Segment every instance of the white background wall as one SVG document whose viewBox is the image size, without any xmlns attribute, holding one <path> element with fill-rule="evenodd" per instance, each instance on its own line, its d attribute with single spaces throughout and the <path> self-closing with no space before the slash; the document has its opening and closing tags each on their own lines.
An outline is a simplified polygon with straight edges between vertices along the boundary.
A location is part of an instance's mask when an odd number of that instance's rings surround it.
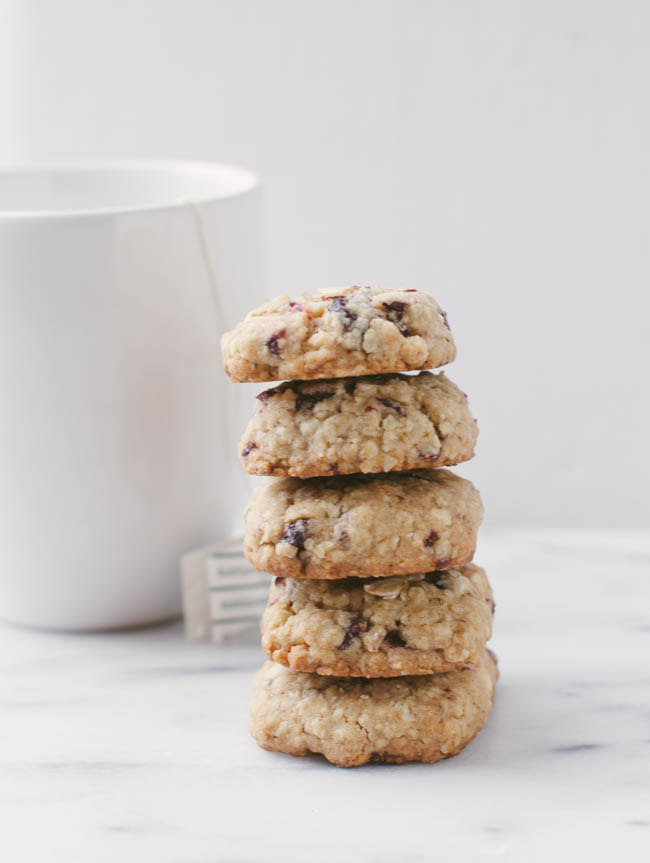
<svg viewBox="0 0 650 863">
<path fill-rule="evenodd" d="M 232 161 L 258 170 L 265 182 L 270 292 L 292 292 L 334 284 L 375 283 L 430 289 L 447 310 L 460 350 L 450 376 L 467 390 L 482 428 L 479 457 L 465 469 L 484 493 L 490 523 L 640 525 L 650 524 L 650 463 L 647 456 L 650 299 L 650 5 L 641 1 L 445 2 L 437 0 L 351 0 L 323 2 L 244 0 L 113 0 L 109 2 L 0 0 L 0 162 L 9 163 L 106 156 L 171 156 Z"/>
</svg>

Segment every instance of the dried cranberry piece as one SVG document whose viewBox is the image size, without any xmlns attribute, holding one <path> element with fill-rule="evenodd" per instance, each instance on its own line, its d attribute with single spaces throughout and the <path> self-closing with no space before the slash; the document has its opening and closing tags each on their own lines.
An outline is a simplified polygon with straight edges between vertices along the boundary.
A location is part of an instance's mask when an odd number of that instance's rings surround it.
<svg viewBox="0 0 650 863">
<path fill-rule="evenodd" d="M 343 545 L 344 545 L 348 542 L 349 536 L 347 530 L 343 529 L 340 533 L 338 537 L 338 542 Z"/>
<path fill-rule="evenodd" d="M 252 442 L 249 442 L 243 449 L 240 456 L 244 457 L 248 456 L 252 450 L 256 448 L 256 444 Z"/>
<path fill-rule="evenodd" d="M 296 547 L 299 551 L 304 549 L 304 542 L 308 535 L 308 519 L 302 518 L 286 524 L 282 536 L 282 541 Z"/>
<path fill-rule="evenodd" d="M 446 570 L 452 562 L 452 558 L 445 558 L 439 561 L 438 562 L 438 569 L 441 570 Z"/>
<path fill-rule="evenodd" d="M 445 572 L 441 571 L 436 571 L 425 574 L 425 581 L 433 585 L 439 589 L 444 590 L 448 589 L 448 586 Z"/>
<path fill-rule="evenodd" d="M 294 301 L 290 301 L 288 305 L 289 305 L 289 310 L 292 312 L 300 311 L 304 309 L 304 305 L 299 303 L 297 303 Z"/>
<path fill-rule="evenodd" d="M 349 647 L 353 640 L 355 638 L 359 637 L 366 629 L 366 623 L 360 618 L 356 618 L 349 626 L 341 643 L 338 647 L 338 649 L 345 649 Z"/>
<path fill-rule="evenodd" d="M 295 406 L 295 410 L 298 411 L 306 409 L 310 409 L 319 402 L 333 397 L 334 393 L 331 391 L 324 391 L 326 392 L 304 393 L 299 393 L 296 395 Z"/>
<path fill-rule="evenodd" d="M 384 301 L 383 306 L 388 310 L 397 312 L 401 318 L 401 316 L 409 305 L 410 304 L 405 302 L 399 301 L 392 301 L 387 303 Z"/>
<path fill-rule="evenodd" d="M 286 330 L 284 329 L 272 335 L 266 342 L 266 346 L 271 353 L 276 356 L 280 354 L 279 341 L 286 336 Z"/>
<path fill-rule="evenodd" d="M 283 586 L 285 583 L 285 577 L 275 577 L 274 582 L 275 586 Z"/>
<path fill-rule="evenodd" d="M 275 390 L 267 390 L 260 393 L 255 397 L 263 403 L 267 402 L 270 397 L 275 394 Z"/>
<path fill-rule="evenodd" d="M 384 639 L 387 644 L 392 647 L 406 647 L 406 642 L 402 636 L 399 630 L 395 629 L 388 631 Z"/>
<path fill-rule="evenodd" d="M 439 534 L 435 531 L 433 529 L 424 541 L 425 547 L 432 547 L 439 539 Z"/>
<path fill-rule="evenodd" d="M 434 428 L 437 436 L 440 441 L 442 442 L 446 439 L 447 435 L 443 434 L 440 430 L 439 426 L 438 425 L 434 423 Z"/>
<path fill-rule="evenodd" d="M 347 297 L 343 296 L 337 296 L 332 299 L 328 306 L 328 310 L 342 315 L 344 319 L 343 322 L 343 330 L 348 331 L 358 316 L 346 308 L 348 301 Z"/>
<path fill-rule="evenodd" d="M 419 460 L 435 461 L 440 454 L 440 450 L 435 453 L 425 453 L 418 451 L 417 455 Z"/>
<path fill-rule="evenodd" d="M 394 318 L 391 315 L 391 318 L 398 328 L 401 334 L 405 336 L 409 336 L 413 333 L 406 325 L 402 323 L 402 318 L 406 309 L 411 304 L 401 301 L 393 301 L 382 304 L 387 311 L 395 313 Z"/>
<path fill-rule="evenodd" d="M 377 397 L 377 400 L 382 404 L 388 408 L 395 411 L 401 416 L 406 416 L 406 410 L 404 406 L 400 403 L 392 399 L 388 398 L 381 397 Z"/>
</svg>

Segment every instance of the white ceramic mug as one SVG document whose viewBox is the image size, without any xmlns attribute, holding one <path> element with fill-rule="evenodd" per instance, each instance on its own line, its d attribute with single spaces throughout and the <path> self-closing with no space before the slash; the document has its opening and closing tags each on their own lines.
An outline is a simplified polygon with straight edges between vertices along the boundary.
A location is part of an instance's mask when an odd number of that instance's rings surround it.
<svg viewBox="0 0 650 863">
<path fill-rule="evenodd" d="M 144 624 L 176 616 L 180 611 L 178 564 L 181 553 L 239 530 L 247 490 L 233 450 L 243 415 L 236 405 L 239 388 L 227 384 L 219 356 L 219 335 L 261 299 L 260 206 L 258 180 L 245 170 L 221 165 L 177 162 L 126 162 L 52 169 L 0 171 L 0 618 L 21 624 L 64 629 L 97 629 Z"/>
</svg>

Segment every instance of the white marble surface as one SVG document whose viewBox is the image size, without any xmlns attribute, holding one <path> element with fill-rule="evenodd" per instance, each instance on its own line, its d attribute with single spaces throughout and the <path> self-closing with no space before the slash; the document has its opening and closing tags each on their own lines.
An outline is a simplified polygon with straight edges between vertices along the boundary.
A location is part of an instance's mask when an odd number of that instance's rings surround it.
<svg viewBox="0 0 650 863">
<path fill-rule="evenodd" d="M 389 863 L 499 859 L 510 861 L 648 861 L 650 852 L 650 534 L 546 533 L 483 535 L 477 560 L 488 567 L 498 602 L 493 645 L 500 658 L 501 675 L 494 712 L 484 732 L 459 756 L 437 765 L 371 766 L 348 770 L 336 769 L 318 758 L 296 759 L 259 750 L 246 731 L 249 681 L 263 657 L 257 645 L 218 647 L 185 643 L 179 624 L 123 634 L 61 635 L 0 627 L 0 857 L 7 861 L 178 861 L 184 863 L 282 861 Z"/>
</svg>

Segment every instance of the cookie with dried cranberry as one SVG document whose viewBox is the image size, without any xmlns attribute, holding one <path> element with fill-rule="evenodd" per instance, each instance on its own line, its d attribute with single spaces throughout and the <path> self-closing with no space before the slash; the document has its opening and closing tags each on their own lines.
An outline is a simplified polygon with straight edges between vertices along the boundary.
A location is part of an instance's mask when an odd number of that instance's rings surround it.
<svg viewBox="0 0 650 863">
<path fill-rule="evenodd" d="M 387 677 L 446 672 L 461 664 L 476 661 L 491 634 L 494 605 L 491 590 L 484 570 L 472 563 L 449 571 L 374 579 L 315 580 L 279 578 L 271 585 L 268 604 L 262 619 L 262 645 L 270 659 L 297 670 L 335 676 Z"/>
<path fill-rule="evenodd" d="M 472 458 L 479 429 L 469 409 L 466 395 L 443 373 L 422 372 L 416 376 L 398 374 L 367 377 L 288 382 L 259 394 L 256 411 L 241 440 L 239 450 L 246 472 L 257 475 L 309 477 L 356 473 L 377 473 L 457 464 Z"/>
<path fill-rule="evenodd" d="M 494 656 L 486 649 L 475 662 L 445 673 L 376 679 L 327 677 L 293 670 L 272 662 L 266 662 L 254 679 L 250 730 L 260 747 L 297 756 L 319 753 L 334 764 L 345 767 L 358 766 L 371 761 L 398 763 L 416 761 L 432 763 L 457 754 L 481 730 L 490 714 L 498 671 Z"/>
<path fill-rule="evenodd" d="M 445 314 L 431 295 L 413 290 L 388 290 L 370 287 L 350 287 L 325 290 L 316 294 L 304 294 L 294 300 L 285 295 L 269 301 L 252 311 L 231 331 L 224 334 L 221 344 L 225 369 L 234 382 L 259 382 L 292 379 L 302 380 L 363 375 L 435 368 L 450 362 L 455 358 L 455 347 Z"/>
<path fill-rule="evenodd" d="M 255 567 L 281 577 L 328 579 L 351 577 L 386 577 L 453 568 L 471 562 L 474 553 L 477 532 L 483 517 L 483 506 L 478 492 L 472 483 L 443 468 L 396 473 L 310 478 L 266 478 L 255 490 L 245 518 L 244 552 Z"/>
</svg>

